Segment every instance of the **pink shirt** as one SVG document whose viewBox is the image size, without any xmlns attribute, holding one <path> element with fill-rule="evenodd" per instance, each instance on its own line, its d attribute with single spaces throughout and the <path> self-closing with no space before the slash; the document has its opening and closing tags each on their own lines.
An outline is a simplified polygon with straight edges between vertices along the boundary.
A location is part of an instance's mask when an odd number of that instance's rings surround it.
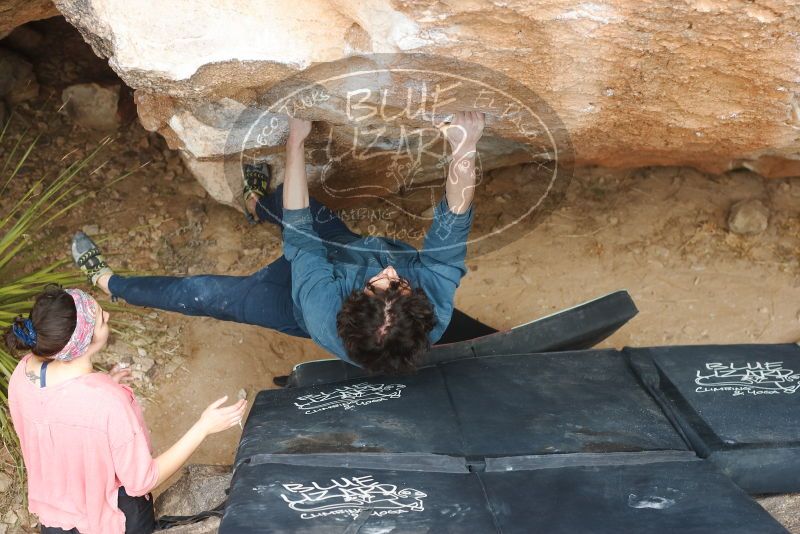
<svg viewBox="0 0 800 534">
<path fill-rule="evenodd" d="M 150 441 L 140 408 L 130 388 L 116 383 L 106 373 L 91 373 L 44 388 L 31 382 L 25 375 L 26 362 L 32 357 L 28 354 L 19 362 L 10 379 L 8 389 L 11 418 L 20 441 L 28 480 L 29 511 L 37 515 L 43 525 L 68 530 L 76 527 L 82 534 L 110 534 L 125 533 L 125 516 L 117 507 L 118 488 L 123 485 L 129 496 L 142 496 L 152 490 L 158 480 L 158 468 L 151 455 Z"/>
</svg>

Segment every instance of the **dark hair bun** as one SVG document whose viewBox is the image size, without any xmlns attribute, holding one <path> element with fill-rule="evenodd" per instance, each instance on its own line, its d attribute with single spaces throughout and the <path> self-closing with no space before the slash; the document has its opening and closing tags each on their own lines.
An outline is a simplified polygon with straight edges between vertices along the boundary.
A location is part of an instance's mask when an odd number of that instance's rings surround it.
<svg viewBox="0 0 800 534">
<path fill-rule="evenodd" d="M 24 331 L 26 329 L 25 320 L 22 316 L 17 316 L 13 321 L 11 326 L 7 330 L 5 334 L 5 342 L 8 348 L 12 351 L 18 351 L 29 350 L 33 348 L 33 346 L 27 344 L 14 333 L 14 327 L 20 328 Z"/>
<path fill-rule="evenodd" d="M 5 344 L 13 351 L 20 351 L 29 350 L 39 357 L 52 357 L 65 347 L 75 329 L 77 321 L 77 312 L 73 298 L 61 288 L 53 284 L 49 284 L 36 298 L 30 316 L 36 335 L 36 341 L 32 346 L 13 333 L 14 325 L 24 331 L 28 331 L 23 317 L 17 317 L 5 333 Z"/>
</svg>

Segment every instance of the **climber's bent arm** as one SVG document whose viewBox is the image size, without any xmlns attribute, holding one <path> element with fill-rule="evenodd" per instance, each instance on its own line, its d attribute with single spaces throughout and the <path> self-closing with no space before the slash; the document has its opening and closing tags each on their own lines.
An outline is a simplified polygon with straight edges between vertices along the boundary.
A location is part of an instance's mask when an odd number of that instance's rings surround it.
<svg viewBox="0 0 800 534">
<path fill-rule="evenodd" d="M 445 194 L 450 211 L 456 214 L 463 214 L 468 211 L 473 201 L 476 182 L 476 160 L 477 150 L 476 145 L 482 134 L 485 120 L 483 113 L 475 112 L 458 112 L 455 116 L 453 122 L 445 128 L 445 136 L 449 142 L 452 150 L 452 159 L 449 167 Z"/>
<path fill-rule="evenodd" d="M 309 207 L 309 197 L 304 155 L 304 142 L 311 129 L 311 122 L 295 118 L 289 118 L 289 135 L 286 145 L 286 163 L 283 188 L 283 209 L 288 210 L 302 209 Z"/>
</svg>

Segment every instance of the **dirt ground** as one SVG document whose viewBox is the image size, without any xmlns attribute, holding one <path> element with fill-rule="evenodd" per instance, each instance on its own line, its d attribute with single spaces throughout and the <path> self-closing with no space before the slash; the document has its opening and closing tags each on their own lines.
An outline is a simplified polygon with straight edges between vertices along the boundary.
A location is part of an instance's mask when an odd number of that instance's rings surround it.
<svg viewBox="0 0 800 534">
<path fill-rule="evenodd" d="M 687 168 L 652 168 L 629 171 L 578 170 L 561 205 L 528 235 L 496 251 L 466 260 L 470 269 L 455 297 L 458 308 L 497 328 L 507 328 L 619 289 L 628 289 L 641 313 L 600 346 L 607 347 L 717 343 L 792 342 L 800 340 L 800 178 L 768 180 L 743 169 L 712 177 Z M 36 245 L 41 258 L 67 257 L 70 235 L 82 226 L 102 240 L 111 266 L 155 274 L 249 274 L 281 255 L 279 230 L 268 225 L 248 226 L 240 212 L 212 201 L 158 136 L 146 133 L 134 119 L 120 128 L 116 139 L 93 165 L 103 167 L 82 177 L 80 193 L 91 197 L 59 222 Z M 272 387 L 272 376 L 288 374 L 296 363 L 328 356 L 311 342 L 256 327 L 146 310 L 138 315 L 117 314 L 118 326 L 108 350 L 107 360 L 124 359 L 135 362 L 140 382 L 138 389 L 156 451 L 163 451 L 188 429 L 208 403 L 225 394 L 234 399 L 243 389 L 251 400 L 259 390 Z M 0 205 L 3 209 L 43 171 L 57 169 L 94 146 L 97 137 L 79 129 L 58 113 L 61 87 L 105 72 L 91 53 L 75 52 L 66 60 L 38 62 L 37 71 L 42 88 L 40 98 L 19 107 L 9 135 L 20 135 L 25 126 L 42 135 L 40 147 Z M 769 228 L 759 236 L 743 237 L 727 232 L 726 217 L 733 202 L 749 198 L 760 198 L 771 210 Z M 227 464 L 233 459 L 241 431 L 236 428 L 209 438 L 191 458 L 192 463 Z M 524 202 L 518 195 L 492 195 L 490 182 L 476 202 Z M 102 189 L 114 177 L 138 168 L 133 175 L 110 188 Z"/>
</svg>

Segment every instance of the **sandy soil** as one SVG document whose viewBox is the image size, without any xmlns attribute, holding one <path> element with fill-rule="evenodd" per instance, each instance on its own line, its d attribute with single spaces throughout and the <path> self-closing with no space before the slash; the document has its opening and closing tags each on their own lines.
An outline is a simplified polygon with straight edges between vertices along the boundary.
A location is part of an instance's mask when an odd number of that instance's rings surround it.
<svg viewBox="0 0 800 534">
<path fill-rule="evenodd" d="M 766 180 L 746 170 L 711 177 L 683 167 L 614 172 L 592 169 L 577 172 L 562 204 L 529 234 L 494 252 L 468 258 L 469 272 L 456 296 L 457 307 L 498 328 L 507 328 L 618 289 L 628 289 L 640 309 L 640 314 L 602 345 L 608 347 L 714 343 L 793 342 L 800 338 L 800 179 Z M 65 257 L 71 232 L 86 225 L 101 239 L 112 266 L 156 274 L 249 274 L 281 254 L 278 230 L 268 225 L 248 226 L 239 212 L 211 201 L 159 137 L 144 131 L 135 120 L 120 128 L 117 139 L 96 162 L 104 167 L 82 178 L 81 192 L 92 197 L 57 224 L 36 246 L 43 258 Z M 287 374 L 296 363 L 327 356 L 311 342 L 250 326 L 147 310 L 139 315 L 117 314 L 120 326 L 108 350 L 108 360 L 127 359 L 138 363 L 141 396 L 156 451 L 163 451 L 191 425 L 207 404 L 225 393 L 234 399 L 243 388 L 250 399 L 261 389 L 272 387 L 272 376 Z M 93 146 L 94 138 L 55 113 L 62 85 L 80 80 L 99 66 L 93 56 L 75 52 L 69 61 L 79 74 L 70 79 L 54 75 L 45 61 L 39 66 L 42 97 L 19 109 L 19 122 L 10 133 L 17 136 L 25 123 L 45 138 L 11 193 L 19 194 L 41 170 L 59 167 Z M 761 198 L 772 212 L 768 230 L 753 238 L 728 233 L 725 219 L 732 202 L 747 198 Z M 195 463 L 231 463 L 241 431 L 237 428 L 209 438 L 189 461 Z M 489 182 L 477 202 L 521 202 L 520 195 L 494 195 Z M 109 179 L 147 164 L 110 190 L 102 188 Z"/>
</svg>

